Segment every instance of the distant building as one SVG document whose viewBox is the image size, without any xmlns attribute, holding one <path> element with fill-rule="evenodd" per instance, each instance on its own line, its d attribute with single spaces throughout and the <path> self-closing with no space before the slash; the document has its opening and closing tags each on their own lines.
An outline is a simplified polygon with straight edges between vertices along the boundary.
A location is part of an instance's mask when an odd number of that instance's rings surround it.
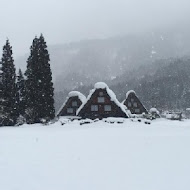
<svg viewBox="0 0 190 190">
<path fill-rule="evenodd" d="M 83 94 L 77 91 L 73 91 L 69 93 L 67 98 L 66 99 L 66 100 L 61 107 L 57 114 L 57 116 L 76 116 L 76 112 L 81 105 L 85 102 L 86 98 Z"/>
<path fill-rule="evenodd" d="M 177 120 L 181 121 L 182 119 L 182 112 L 175 112 L 174 111 L 166 113 L 166 119 L 173 120 Z"/>
<path fill-rule="evenodd" d="M 144 114 L 142 113 L 148 114 L 148 112 L 144 105 L 143 105 L 139 99 L 136 95 L 135 91 L 131 90 L 126 93 L 126 98 L 123 102 L 123 104 L 128 108 L 126 109 L 130 110 L 131 114 Z"/>
<path fill-rule="evenodd" d="M 185 117 L 189 119 L 190 119 L 190 108 L 186 108 L 185 113 Z"/>
<path fill-rule="evenodd" d="M 110 117 L 129 117 L 127 111 L 126 112 L 126 107 L 117 100 L 116 96 L 113 91 L 109 89 L 109 88 L 106 84 L 102 82 L 99 82 L 95 84 L 94 89 L 91 90 L 89 95 L 86 100 L 77 111 L 77 115 L 83 118 L 89 118 L 93 119 L 98 118 L 100 119 Z"/>
</svg>

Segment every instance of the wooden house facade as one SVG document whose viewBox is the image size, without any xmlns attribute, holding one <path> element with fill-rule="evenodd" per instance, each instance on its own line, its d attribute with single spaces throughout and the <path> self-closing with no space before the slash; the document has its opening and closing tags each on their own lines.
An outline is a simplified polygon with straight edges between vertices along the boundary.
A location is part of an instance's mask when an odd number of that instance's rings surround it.
<svg viewBox="0 0 190 190">
<path fill-rule="evenodd" d="M 125 106 L 120 103 L 117 99 L 113 91 L 109 89 L 109 88 L 105 83 L 102 82 L 96 83 L 93 90 L 92 89 L 85 103 L 81 105 L 77 112 L 77 115 L 83 118 L 87 118 L 94 119 L 98 118 L 100 119 L 110 117 L 128 117 L 128 115 L 125 109 Z"/>
<path fill-rule="evenodd" d="M 126 99 L 123 102 L 123 104 L 128 108 L 126 109 L 130 110 L 131 114 L 144 114 L 142 113 L 148 114 L 148 112 L 144 105 L 143 105 L 139 99 L 136 95 L 135 91 L 131 90 L 132 91 L 128 91 L 126 95 Z"/>
<path fill-rule="evenodd" d="M 66 100 L 61 107 L 57 114 L 57 116 L 76 116 L 76 113 L 79 107 L 83 104 L 86 99 L 86 97 L 84 95 L 77 91 L 73 91 L 69 93 L 67 98 L 66 99 Z"/>
</svg>

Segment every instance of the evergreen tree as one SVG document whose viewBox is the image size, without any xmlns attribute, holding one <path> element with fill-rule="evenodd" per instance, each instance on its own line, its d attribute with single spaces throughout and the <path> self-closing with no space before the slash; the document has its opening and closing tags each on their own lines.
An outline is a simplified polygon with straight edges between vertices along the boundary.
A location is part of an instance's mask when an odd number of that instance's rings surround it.
<svg viewBox="0 0 190 190">
<path fill-rule="evenodd" d="M 22 72 L 20 68 L 18 73 L 17 80 L 17 100 L 18 104 L 17 108 L 19 115 L 24 116 L 25 114 L 25 106 L 26 102 L 25 98 L 26 94 L 25 84 L 25 80 Z"/>
<path fill-rule="evenodd" d="M 4 113 L 7 117 L 7 118 L 4 123 L 4 125 L 14 125 L 18 116 L 16 108 L 16 78 L 14 62 L 12 55 L 12 48 L 10 45 L 9 40 L 7 40 L 6 43 L 3 48 L 3 52 L 1 64 L 2 64 L 2 91 L 3 99 Z"/>
<path fill-rule="evenodd" d="M 30 55 L 27 61 L 27 69 L 25 73 L 26 77 L 26 111 L 25 109 L 26 114 L 26 118 L 28 123 L 34 123 L 39 121 L 37 119 L 39 118 L 37 112 L 38 114 L 38 105 L 37 96 L 38 98 L 37 85 L 38 81 L 37 80 L 36 74 L 38 71 L 38 40 L 36 36 L 33 41 L 32 45 L 30 48 Z"/>
<path fill-rule="evenodd" d="M 41 73 L 39 76 L 39 81 L 38 79 L 40 90 L 39 99 L 41 104 L 40 105 L 40 118 L 42 118 L 53 119 L 55 115 L 54 102 L 54 90 L 52 80 L 52 74 L 50 66 L 50 59 L 46 43 L 42 34 L 41 35 L 39 39 L 39 69 Z"/>
<path fill-rule="evenodd" d="M 28 59 L 27 64 L 27 69 L 25 74 L 27 78 L 26 81 L 26 92 L 27 104 L 26 102 L 27 107 L 26 111 L 27 115 L 27 119 L 28 123 L 32 123 L 39 122 L 43 119 L 50 120 L 48 119 L 53 119 L 55 114 L 54 106 L 53 91 L 52 75 L 49 62 L 50 61 L 49 54 L 48 52 L 46 43 L 43 36 L 42 34 L 38 39 L 36 36 L 31 47 L 31 53 Z"/>
<path fill-rule="evenodd" d="M 0 61 L 0 126 L 3 126 L 4 122 L 5 124 L 5 119 L 6 121 L 8 117 L 5 111 L 5 103 L 3 94 L 3 90 L 2 77 L 2 65 Z"/>
</svg>

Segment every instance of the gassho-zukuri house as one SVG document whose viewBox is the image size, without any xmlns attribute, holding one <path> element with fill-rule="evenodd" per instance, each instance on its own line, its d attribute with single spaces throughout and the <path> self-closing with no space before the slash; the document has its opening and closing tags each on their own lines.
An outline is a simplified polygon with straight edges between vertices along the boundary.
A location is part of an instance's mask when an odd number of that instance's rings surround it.
<svg viewBox="0 0 190 190">
<path fill-rule="evenodd" d="M 68 98 L 67 96 L 66 100 L 61 107 L 57 113 L 57 116 L 76 116 L 76 113 L 79 107 L 86 101 L 86 97 L 81 93 L 77 91 L 72 91 L 68 94 Z"/>
<path fill-rule="evenodd" d="M 145 113 L 143 114 L 148 114 L 148 112 L 144 105 L 142 104 L 140 100 L 137 96 L 135 92 L 136 91 L 131 90 L 126 93 L 126 98 L 122 103 L 126 106 L 129 111 L 130 109 L 131 114 L 135 114 L 137 115 L 141 114 Z"/>
<path fill-rule="evenodd" d="M 77 116 L 81 117 L 82 118 L 88 118 L 93 119 L 98 118 L 100 119 L 110 117 L 123 117 L 128 118 L 129 116 L 128 111 L 127 113 L 126 107 L 117 100 L 115 93 L 111 90 L 109 88 L 106 83 L 101 82 L 99 82 L 94 85 L 94 89 L 91 90 L 85 102 L 81 105 L 77 111 Z"/>
</svg>

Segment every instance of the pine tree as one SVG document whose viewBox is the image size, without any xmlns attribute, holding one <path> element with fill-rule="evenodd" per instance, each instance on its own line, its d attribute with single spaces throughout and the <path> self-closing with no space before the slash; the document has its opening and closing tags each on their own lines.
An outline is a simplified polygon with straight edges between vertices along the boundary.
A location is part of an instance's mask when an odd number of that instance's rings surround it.
<svg viewBox="0 0 190 190">
<path fill-rule="evenodd" d="M 42 34 L 41 35 L 39 38 L 39 70 L 41 71 L 41 75 L 40 73 L 38 80 L 41 94 L 39 94 L 40 106 L 40 118 L 53 119 L 55 115 L 54 102 L 54 90 L 52 80 L 52 74 L 50 66 L 50 59 L 46 43 Z"/>
<path fill-rule="evenodd" d="M 20 116 L 24 116 L 25 114 L 26 98 L 25 100 L 26 93 L 25 84 L 25 80 L 22 72 L 20 68 L 18 73 L 17 80 L 17 100 L 18 104 L 17 109 Z"/>
<path fill-rule="evenodd" d="M 4 125 L 14 125 L 18 116 L 16 108 L 16 78 L 14 62 L 12 55 L 12 48 L 10 45 L 9 40 L 7 40 L 6 43 L 3 48 L 3 52 L 1 64 L 2 64 L 2 88 L 3 100 L 4 112 L 7 117 L 4 123 Z"/>
<path fill-rule="evenodd" d="M 37 116 L 38 105 L 37 96 L 38 98 L 37 85 L 37 80 L 36 76 L 35 76 L 38 71 L 38 40 L 36 36 L 33 41 L 32 45 L 30 48 L 30 55 L 27 61 L 27 69 L 25 73 L 26 77 L 26 110 L 25 110 L 27 122 L 30 123 L 34 123 L 38 122 L 38 114 Z"/>
<path fill-rule="evenodd" d="M 4 106 L 5 103 L 3 94 L 3 90 L 2 77 L 2 64 L 0 61 L 0 126 L 4 126 L 2 125 L 4 124 L 6 119 L 8 118 L 6 113 L 5 110 L 5 104 Z"/>
<path fill-rule="evenodd" d="M 26 95 L 27 101 L 26 105 L 27 107 L 26 112 L 28 117 L 27 118 L 28 123 L 34 123 L 39 122 L 43 119 L 49 120 L 54 118 L 55 111 L 54 108 L 53 90 L 52 75 L 49 62 L 50 61 L 49 54 L 48 52 L 46 43 L 42 34 L 39 39 L 36 36 L 31 47 L 31 53 L 28 59 L 27 64 L 27 69 L 25 74 L 27 78 L 26 81 Z"/>
</svg>

